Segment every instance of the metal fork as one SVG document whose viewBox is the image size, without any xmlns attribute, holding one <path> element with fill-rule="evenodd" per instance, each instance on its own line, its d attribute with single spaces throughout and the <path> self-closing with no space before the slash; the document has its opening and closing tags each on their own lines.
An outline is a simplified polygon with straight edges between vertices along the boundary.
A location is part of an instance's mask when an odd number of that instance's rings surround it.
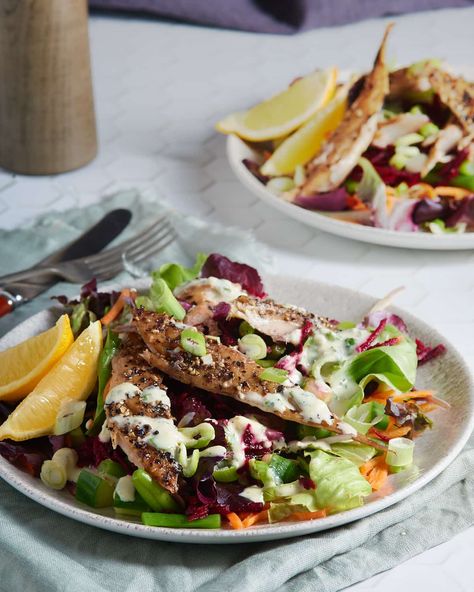
<svg viewBox="0 0 474 592">
<path fill-rule="evenodd" d="M 162 250 L 175 240 L 176 234 L 167 217 L 163 216 L 156 222 L 141 233 L 117 246 L 92 256 L 68 261 L 45 267 L 40 267 L 6 275 L 0 278 L 0 285 L 27 280 L 33 280 L 42 275 L 53 274 L 70 282 L 77 283 L 83 283 L 94 277 L 101 282 L 111 278 L 124 270 L 125 261 L 132 265 L 138 265 L 146 259 Z"/>
</svg>

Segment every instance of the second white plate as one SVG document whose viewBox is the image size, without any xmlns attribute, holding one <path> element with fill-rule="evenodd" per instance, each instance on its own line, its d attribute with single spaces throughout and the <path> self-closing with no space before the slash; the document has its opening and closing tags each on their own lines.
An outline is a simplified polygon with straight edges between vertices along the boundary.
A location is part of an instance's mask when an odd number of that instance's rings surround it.
<svg viewBox="0 0 474 592">
<path fill-rule="evenodd" d="M 388 246 L 415 249 L 444 250 L 451 250 L 474 249 L 474 232 L 461 234 L 448 234 L 436 235 L 428 233 L 403 232 L 383 229 L 361 225 L 336 219 L 322 213 L 305 209 L 286 201 L 268 189 L 249 171 L 242 161 L 247 158 L 253 160 L 258 160 L 258 155 L 244 142 L 236 136 L 230 135 L 227 139 L 227 154 L 230 165 L 240 182 L 250 191 L 268 205 L 277 209 L 289 217 L 308 225 L 338 236 L 365 242 Z"/>
</svg>

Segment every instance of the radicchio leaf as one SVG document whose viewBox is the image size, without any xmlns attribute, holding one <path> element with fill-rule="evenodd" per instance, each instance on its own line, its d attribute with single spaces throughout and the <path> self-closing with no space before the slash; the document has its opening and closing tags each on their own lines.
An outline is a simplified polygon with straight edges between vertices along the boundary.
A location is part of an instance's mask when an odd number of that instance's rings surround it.
<svg viewBox="0 0 474 592">
<path fill-rule="evenodd" d="M 347 209 L 347 200 L 349 195 L 345 187 L 341 187 L 330 192 L 307 196 L 297 195 L 292 202 L 305 209 L 332 212 L 342 211 Z"/>
<path fill-rule="evenodd" d="M 228 280 L 234 283 L 240 284 L 248 293 L 259 298 L 264 298 L 266 295 L 261 278 L 256 269 L 246 264 L 232 261 L 226 257 L 216 253 L 211 253 L 205 262 L 201 271 L 201 277 L 214 277 Z"/>
</svg>

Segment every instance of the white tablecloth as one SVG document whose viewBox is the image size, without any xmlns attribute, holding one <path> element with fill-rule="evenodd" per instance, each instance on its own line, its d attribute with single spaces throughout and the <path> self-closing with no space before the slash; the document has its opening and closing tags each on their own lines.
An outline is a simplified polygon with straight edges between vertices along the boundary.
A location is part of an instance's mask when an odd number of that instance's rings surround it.
<svg viewBox="0 0 474 592">
<path fill-rule="evenodd" d="M 379 247 L 337 238 L 289 220 L 261 203 L 238 184 L 225 159 L 225 140 L 213 131 L 213 125 L 221 116 L 249 105 L 284 87 L 292 79 L 317 67 L 335 64 L 342 69 L 369 68 L 385 24 L 378 19 L 335 29 L 323 29 L 292 37 L 269 36 L 162 23 L 150 20 L 93 16 L 90 27 L 100 154 L 93 163 L 78 171 L 52 177 L 23 177 L 0 171 L 0 227 L 12 228 L 47 210 L 85 205 L 121 188 L 136 187 L 151 190 L 180 210 L 230 225 L 254 228 L 256 236 L 270 245 L 275 254 L 275 271 L 336 283 L 379 296 L 400 285 L 407 286 L 397 303 L 437 327 L 461 350 L 474 369 L 474 252 L 424 252 Z M 392 570 L 350 588 L 351 592 L 390 592 L 430 588 L 430 592 L 467 592 L 473 590 L 472 550 L 474 543 L 474 527 L 451 541 L 421 555 Z M 423 13 L 399 18 L 390 43 L 389 55 L 401 64 L 429 57 L 440 57 L 457 64 L 467 64 L 473 56 L 474 8 Z"/>
</svg>

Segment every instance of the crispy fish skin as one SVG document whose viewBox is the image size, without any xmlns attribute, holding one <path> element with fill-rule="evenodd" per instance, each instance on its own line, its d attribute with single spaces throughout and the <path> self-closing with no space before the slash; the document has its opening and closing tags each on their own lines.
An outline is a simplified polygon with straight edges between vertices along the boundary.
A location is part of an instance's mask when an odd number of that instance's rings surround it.
<svg viewBox="0 0 474 592">
<path fill-rule="evenodd" d="M 393 25 L 388 24 L 372 70 L 364 79 L 363 87 L 357 97 L 346 112 L 342 121 L 338 127 L 329 137 L 322 152 L 310 165 L 308 171 L 308 178 L 300 193 L 303 196 L 330 191 L 338 187 L 345 179 L 357 163 L 360 157 L 369 146 L 376 132 L 379 115 L 389 88 L 388 70 L 385 61 L 385 49 L 388 35 Z"/>
<path fill-rule="evenodd" d="M 431 67 L 429 70 L 428 79 L 434 91 L 438 95 L 440 99 L 454 114 L 466 133 L 471 139 L 474 138 L 474 83 L 467 81 L 461 77 L 456 77 L 439 68 Z"/>
<path fill-rule="evenodd" d="M 144 363 L 140 354 L 147 348 L 142 339 L 137 335 L 130 334 L 126 341 L 122 342 L 122 346 L 117 354 L 112 360 L 112 371 L 108 387 L 109 390 L 119 384 L 126 382 L 133 384 L 141 389 L 151 386 L 161 386 L 164 378 L 155 369 Z"/>
<path fill-rule="evenodd" d="M 127 422 L 123 422 L 123 418 L 139 416 L 143 417 L 172 419 L 170 408 L 160 403 L 146 402 L 138 395 L 133 395 L 119 402 L 105 403 L 106 419 L 106 425 L 110 432 L 112 442 L 114 447 L 119 446 L 124 451 L 131 462 L 138 467 L 144 468 L 156 482 L 172 494 L 177 493 L 178 489 L 178 481 L 181 471 L 179 464 L 174 460 L 168 452 L 156 448 L 142 440 L 147 428 L 146 424 Z M 138 387 L 143 390 L 147 387 L 155 386 L 165 389 L 160 373 L 146 362 L 141 354 L 145 349 L 145 345 L 135 336 L 124 344 L 112 361 L 111 388 L 125 382 Z"/>
<path fill-rule="evenodd" d="M 258 392 L 262 397 L 266 394 L 276 392 L 277 384 L 265 381 L 260 381 L 259 376 L 262 371 L 260 366 L 236 349 L 223 345 L 211 337 L 205 337 L 207 353 L 212 356 L 212 364 L 206 364 L 200 357 L 192 355 L 181 348 L 180 341 L 181 328 L 177 326 L 174 320 L 169 316 L 138 309 L 135 314 L 134 321 L 149 351 L 145 351 L 142 355 L 150 364 L 173 378 L 185 384 L 189 384 L 210 392 L 227 395 L 242 400 L 247 392 Z"/>
<path fill-rule="evenodd" d="M 225 395 L 264 411 L 269 412 L 286 420 L 316 427 L 322 427 L 337 433 L 344 433 L 336 417 L 331 414 L 331 423 L 325 421 L 321 422 L 307 421 L 298 411 L 270 409 L 265 404 L 266 395 L 283 392 L 283 385 L 259 379 L 263 370 L 260 366 L 236 349 L 223 345 L 211 337 L 205 337 L 207 352 L 212 358 L 212 364 L 206 364 L 201 358 L 184 351 L 180 346 L 180 329 L 171 317 L 138 309 L 135 314 L 134 321 L 149 350 L 142 354 L 147 362 L 171 377 L 185 384 L 191 385 L 212 393 Z M 352 438 L 363 443 L 373 442 L 358 434 Z"/>
</svg>

